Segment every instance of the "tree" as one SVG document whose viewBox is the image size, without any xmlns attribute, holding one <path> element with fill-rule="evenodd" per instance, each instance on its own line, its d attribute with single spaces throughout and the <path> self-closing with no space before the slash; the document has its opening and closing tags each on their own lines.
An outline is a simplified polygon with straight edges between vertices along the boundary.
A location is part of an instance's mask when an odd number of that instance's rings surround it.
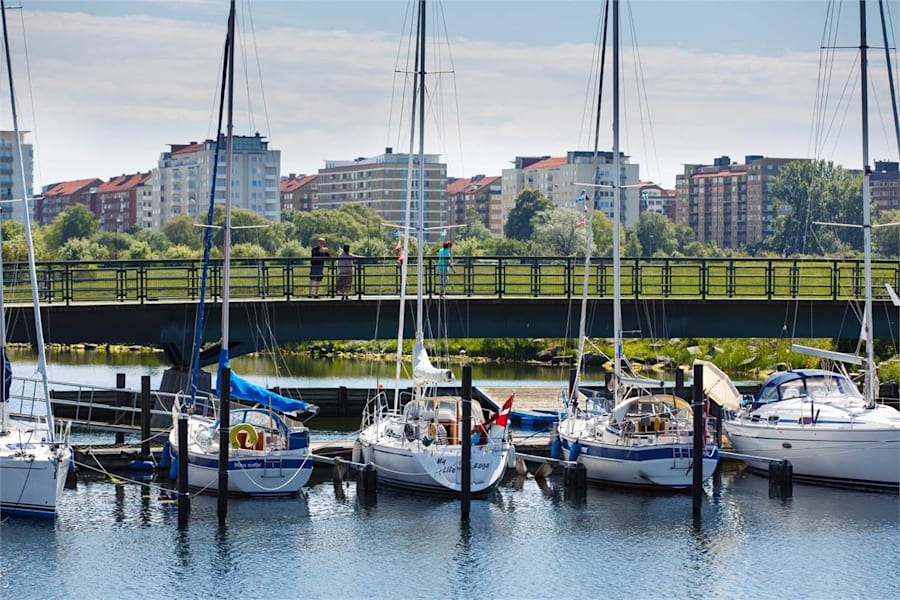
<svg viewBox="0 0 900 600">
<path fill-rule="evenodd" d="M 773 234 L 763 242 L 766 248 L 785 255 L 806 253 L 825 254 L 842 251 L 849 247 L 861 249 L 862 234 L 859 228 L 845 227 L 834 227 L 816 224 L 829 222 L 860 226 L 862 209 L 860 178 L 829 161 L 797 161 L 785 165 L 780 174 L 773 179 L 769 190 L 778 215 L 773 224 Z"/>
<path fill-rule="evenodd" d="M 456 236 L 458 240 L 464 240 L 485 241 L 492 238 L 492 234 L 482 221 L 481 217 L 475 209 L 469 208 L 466 213 L 466 224 L 458 230 L 458 235 Z"/>
<path fill-rule="evenodd" d="M 510 211 L 504 229 L 505 236 L 510 239 L 523 240 L 531 239 L 533 232 L 532 220 L 536 214 L 551 209 L 554 205 L 541 192 L 531 189 L 525 189 L 517 195 L 514 206 Z"/>
<path fill-rule="evenodd" d="M 104 260 L 109 257 L 109 253 L 107 249 L 94 240 L 84 237 L 72 237 L 67 240 L 59 250 L 59 255 L 62 260 L 73 261 L 91 261 Z"/>
<path fill-rule="evenodd" d="M 195 226 L 195 221 L 190 215 L 183 214 L 172 217 L 164 226 L 163 233 L 169 242 L 173 245 L 182 245 L 196 250 L 201 248 L 205 229 Z"/>
<path fill-rule="evenodd" d="M 536 247 L 540 249 L 541 254 L 560 256 L 584 255 L 586 247 L 586 235 L 582 212 L 571 208 L 554 208 L 554 209 L 539 213 L 540 217 L 533 220 L 534 224 L 534 230 L 532 238 Z"/>
<path fill-rule="evenodd" d="M 677 247 L 676 243 L 677 239 L 674 225 L 663 215 L 651 212 L 643 212 L 634 227 L 634 231 L 640 244 L 642 256 L 648 257 L 657 255 L 670 256 Z"/>
<path fill-rule="evenodd" d="M 879 255 L 893 257 L 900 255 L 900 210 L 889 210 L 880 214 L 878 218 L 878 223 L 886 226 L 873 229 L 872 233 L 874 246 Z"/>
<path fill-rule="evenodd" d="M 79 238 L 90 239 L 98 232 L 98 225 L 95 217 L 88 207 L 82 204 L 78 204 L 68 208 L 62 212 L 52 224 L 47 227 L 46 240 L 49 247 L 53 249 L 61 249 L 69 240 Z"/>
</svg>

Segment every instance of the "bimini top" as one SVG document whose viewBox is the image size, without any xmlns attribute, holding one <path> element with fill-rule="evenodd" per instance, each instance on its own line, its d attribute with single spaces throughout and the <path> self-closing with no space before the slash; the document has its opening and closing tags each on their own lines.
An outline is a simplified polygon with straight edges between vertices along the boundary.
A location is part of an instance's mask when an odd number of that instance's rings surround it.
<svg viewBox="0 0 900 600">
<path fill-rule="evenodd" d="M 760 390 L 757 402 L 766 403 L 793 398 L 813 396 L 819 398 L 831 396 L 847 396 L 863 398 L 855 384 L 843 374 L 831 371 L 819 369 L 798 369 L 776 373 L 770 376 L 764 383 Z"/>
</svg>

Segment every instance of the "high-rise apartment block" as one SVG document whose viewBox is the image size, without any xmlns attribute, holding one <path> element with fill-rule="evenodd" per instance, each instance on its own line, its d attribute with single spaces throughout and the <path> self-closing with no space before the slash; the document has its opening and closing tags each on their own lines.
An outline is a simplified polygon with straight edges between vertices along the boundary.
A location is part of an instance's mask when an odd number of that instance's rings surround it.
<svg viewBox="0 0 900 600">
<path fill-rule="evenodd" d="M 770 184 L 787 163 L 804 159 L 770 158 L 757 155 L 747 155 L 744 164 L 734 164 L 728 156 L 718 157 L 711 165 L 689 164 L 685 165 L 684 173 L 676 175 L 676 222 L 690 227 L 694 232 L 697 240 L 704 243 L 712 241 L 720 247 L 737 249 L 743 245 L 751 246 L 758 243 L 771 234 L 773 221 L 778 214 L 769 193 Z"/>
<path fill-rule="evenodd" d="M 22 190 L 22 178 L 19 172 L 19 164 L 17 152 L 15 146 L 15 133 L 11 131 L 0 131 L 0 220 L 14 220 L 24 224 L 25 208 L 24 198 L 33 196 L 33 146 L 24 142 L 27 132 L 20 131 L 19 140 L 22 147 L 26 190 Z"/>
<path fill-rule="evenodd" d="M 207 213 L 215 161 L 216 143 L 212 139 L 201 142 L 170 146 L 170 151 L 161 154 L 158 163 L 158 177 L 154 179 L 154 196 L 160 207 L 160 227 L 175 215 L 186 214 L 197 220 Z M 280 222 L 281 207 L 279 189 L 280 173 L 280 151 L 269 149 L 267 141 L 257 133 L 255 136 L 233 136 L 233 151 L 231 191 L 232 207 L 250 210 L 273 222 Z M 216 202 L 224 202 L 226 184 L 225 161 L 226 148 L 224 136 L 221 136 L 218 151 L 218 165 L 216 173 Z"/>
<path fill-rule="evenodd" d="M 503 236 L 503 222 L 501 218 L 501 176 L 476 175 L 471 178 L 461 178 L 448 180 L 447 189 L 448 198 L 447 207 L 447 225 L 452 226 L 459 226 L 467 224 L 469 211 L 474 211 L 496 239 Z"/>
<path fill-rule="evenodd" d="M 97 187 L 95 206 L 95 213 L 100 231 L 114 232 L 119 233 L 138 223 L 139 204 L 142 194 L 146 192 L 149 186 L 144 185 L 151 179 L 151 172 L 114 177 Z"/>
<path fill-rule="evenodd" d="M 501 199 L 502 211 L 501 220 L 505 222 L 518 194 L 525 189 L 532 189 L 540 192 L 557 206 L 572 207 L 583 190 L 595 199 L 595 207 L 612 219 L 613 213 L 613 152 L 599 152 L 595 164 L 593 151 L 569 151 L 565 157 L 516 157 L 514 168 L 503 169 Z M 620 180 L 622 187 L 620 213 L 621 220 L 627 227 L 637 222 L 639 215 L 639 192 L 636 186 L 639 181 L 639 165 L 630 163 L 628 155 L 620 154 Z"/>
<path fill-rule="evenodd" d="M 413 155 L 411 164 L 409 154 L 394 154 L 391 148 L 386 148 L 385 153 L 374 157 L 343 161 L 326 161 L 326 168 L 318 170 L 317 189 L 318 208 L 338 208 L 344 204 L 361 203 L 371 208 L 383 217 L 388 224 L 399 225 L 404 223 L 407 195 L 407 180 L 411 181 L 412 216 L 414 225 L 420 199 L 424 201 L 426 240 L 432 241 L 439 238 L 440 228 L 446 225 L 446 164 L 440 162 L 440 155 L 424 154 L 425 170 L 424 190 L 420 190 L 418 155 Z"/>
<path fill-rule="evenodd" d="M 640 213 L 649 212 L 663 215 L 673 222 L 675 222 L 675 204 L 676 194 L 675 190 L 663 188 L 662 186 L 651 182 L 642 182 L 639 184 L 640 200 Z"/>
</svg>

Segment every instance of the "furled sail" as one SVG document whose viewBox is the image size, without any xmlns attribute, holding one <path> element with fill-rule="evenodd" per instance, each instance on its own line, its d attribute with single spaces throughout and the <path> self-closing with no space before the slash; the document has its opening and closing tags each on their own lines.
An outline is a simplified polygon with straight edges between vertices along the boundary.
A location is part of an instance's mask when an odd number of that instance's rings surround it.
<svg viewBox="0 0 900 600">
<path fill-rule="evenodd" d="M 445 369 L 441 369 L 434 367 L 431 363 L 426 350 L 421 344 L 417 342 L 414 347 L 413 356 L 413 376 L 414 384 L 418 386 L 432 384 L 453 382 L 454 377 L 452 371 Z"/>
</svg>

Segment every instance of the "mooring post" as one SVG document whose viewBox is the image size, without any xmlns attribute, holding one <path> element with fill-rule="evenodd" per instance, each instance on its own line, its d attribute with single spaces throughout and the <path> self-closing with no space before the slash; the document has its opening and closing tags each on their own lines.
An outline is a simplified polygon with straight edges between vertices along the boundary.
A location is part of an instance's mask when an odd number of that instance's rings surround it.
<svg viewBox="0 0 900 600">
<path fill-rule="evenodd" d="M 377 500 L 377 471 L 376 466 L 372 463 L 367 463 L 364 468 L 358 471 L 357 480 L 357 497 L 364 505 L 368 506 L 374 504 Z"/>
<path fill-rule="evenodd" d="M 219 430 L 219 463 L 217 497 L 217 512 L 219 525 L 225 525 L 226 521 L 228 505 L 228 489 L 229 481 L 228 466 L 230 450 L 230 379 L 231 373 L 230 368 L 223 368 L 221 372 L 221 380 L 219 392 L 220 399 L 219 418 L 220 425 Z"/>
<path fill-rule="evenodd" d="M 126 375 L 123 373 L 117 373 L 116 378 L 116 389 L 124 390 L 126 383 Z M 124 391 L 116 391 L 116 406 L 117 408 L 125 406 L 126 402 L 126 395 Z M 124 444 L 125 438 L 124 432 L 116 432 L 115 437 L 115 444 Z M 117 425 L 119 423 L 122 417 L 122 413 L 118 410 L 116 410 L 114 421 Z"/>
<path fill-rule="evenodd" d="M 339 386 L 338 411 L 338 417 L 342 418 L 347 416 L 348 394 L 348 390 L 346 386 Z"/>
<path fill-rule="evenodd" d="M 703 488 L 703 458 L 705 441 L 704 430 L 704 409 L 703 374 L 703 365 L 694 365 L 693 374 L 692 406 L 693 412 L 693 447 L 692 458 L 693 476 L 692 483 L 693 517 L 699 517 L 701 513 L 701 503 Z"/>
<path fill-rule="evenodd" d="M 777 463 L 770 463 L 768 472 L 769 490 L 769 497 L 785 499 L 792 497 L 792 465 L 789 460 L 785 459 Z"/>
<path fill-rule="evenodd" d="M 464 365 L 462 372 L 462 389 L 463 393 L 462 400 L 461 455 L 461 490 L 460 494 L 461 512 L 462 521 L 468 521 L 470 513 L 471 498 L 472 460 L 472 423 L 471 419 L 472 379 L 472 370 L 471 365 Z"/>
<path fill-rule="evenodd" d="M 151 382 L 149 374 L 141 377 L 141 460 L 147 461 L 151 458 L 150 442 L 151 432 L 150 423 L 151 425 Z"/>
<path fill-rule="evenodd" d="M 680 368 L 678 368 L 675 373 L 675 396 L 684 399 L 685 395 L 684 376 L 684 371 Z"/>
<path fill-rule="evenodd" d="M 187 527 L 190 510 L 190 499 L 188 493 L 188 428 L 187 415 L 182 412 L 179 417 L 177 427 L 178 448 L 177 469 L 178 519 L 178 524 L 179 528 Z"/>
</svg>

